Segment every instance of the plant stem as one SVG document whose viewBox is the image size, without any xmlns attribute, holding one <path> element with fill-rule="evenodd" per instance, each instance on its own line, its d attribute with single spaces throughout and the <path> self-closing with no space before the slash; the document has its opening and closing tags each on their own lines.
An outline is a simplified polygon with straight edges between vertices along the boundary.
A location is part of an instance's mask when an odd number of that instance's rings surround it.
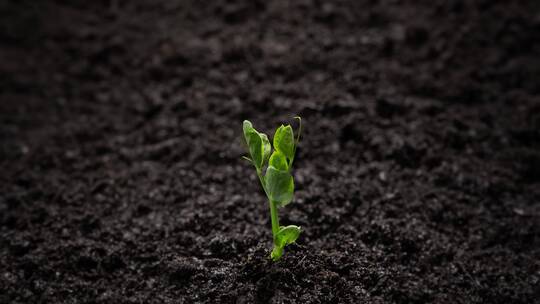
<svg viewBox="0 0 540 304">
<path fill-rule="evenodd" d="M 263 189 L 266 195 L 269 200 L 270 209 L 271 217 L 272 230 L 274 245 L 276 242 L 276 236 L 279 230 L 279 223 L 277 205 L 276 203 L 270 200 L 262 174 L 261 170 L 257 169 L 257 175 L 259 179 Z"/>
<path fill-rule="evenodd" d="M 278 208 L 276 203 L 272 201 L 270 201 L 270 207 L 271 219 L 273 238 L 274 244 L 276 244 L 276 237 L 279 230 L 279 229 Z"/>
</svg>

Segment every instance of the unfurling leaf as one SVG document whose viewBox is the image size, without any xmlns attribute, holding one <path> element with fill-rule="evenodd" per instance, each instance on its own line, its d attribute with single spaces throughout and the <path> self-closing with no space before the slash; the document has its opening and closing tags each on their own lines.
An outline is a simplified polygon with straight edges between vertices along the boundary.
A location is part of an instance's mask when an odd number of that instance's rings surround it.
<svg viewBox="0 0 540 304">
<path fill-rule="evenodd" d="M 300 234 L 301 230 L 300 226 L 290 225 L 288 226 L 284 226 L 280 227 L 280 229 L 276 237 L 277 239 L 277 243 L 282 246 L 285 246 L 294 243 Z"/>
<path fill-rule="evenodd" d="M 271 149 L 272 151 L 271 145 L 268 138 L 266 134 L 262 133 L 259 133 L 260 136 L 262 140 L 263 148 L 263 164 L 268 161 L 272 152 Z"/>
<path fill-rule="evenodd" d="M 276 203 L 279 206 L 283 206 L 291 202 L 293 197 L 294 189 L 294 183 L 293 178 L 288 171 L 280 170 L 270 165 L 267 169 L 265 179 L 267 193 L 271 201 Z"/>
<path fill-rule="evenodd" d="M 246 133 L 245 134 L 245 138 L 248 145 L 250 154 L 254 164 L 257 168 L 261 168 L 264 160 L 263 151 L 262 139 L 256 131 L 250 131 Z"/>
<path fill-rule="evenodd" d="M 243 123 L 243 131 L 244 135 L 248 132 L 254 130 L 254 129 L 251 122 L 247 120 L 244 120 Z"/>
<path fill-rule="evenodd" d="M 274 167 L 279 170 L 286 171 L 288 171 L 288 165 L 285 155 L 280 152 L 276 150 L 272 154 L 270 158 L 269 165 Z"/>
<path fill-rule="evenodd" d="M 294 158 L 294 137 L 292 127 L 289 125 L 285 126 L 281 125 L 276 131 L 273 139 L 274 149 L 280 152 L 286 156 L 289 162 Z"/>
<path fill-rule="evenodd" d="M 243 131 L 246 142 L 248 146 L 252 161 L 255 166 L 259 169 L 263 168 L 264 163 L 270 155 L 271 149 L 270 144 L 266 135 L 258 132 L 254 129 L 250 121 L 245 120 L 243 124 Z"/>
<path fill-rule="evenodd" d="M 275 239 L 274 247 L 271 253 L 271 258 L 275 261 L 279 260 L 283 254 L 284 248 L 287 245 L 294 243 L 300 234 L 302 229 L 298 226 L 293 225 L 285 226 L 285 227 L 281 226 L 279 232 L 276 234 Z"/>
</svg>

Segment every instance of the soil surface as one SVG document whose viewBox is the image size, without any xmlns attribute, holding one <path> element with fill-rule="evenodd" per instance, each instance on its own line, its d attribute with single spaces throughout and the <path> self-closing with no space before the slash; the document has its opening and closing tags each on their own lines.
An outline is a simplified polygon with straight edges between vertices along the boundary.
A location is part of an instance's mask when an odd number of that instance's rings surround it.
<svg viewBox="0 0 540 304">
<path fill-rule="evenodd" d="M 188 1 L 154 0 L 126 1 L 5 0 L 0 2 L 0 303 L 534 303 L 540 303 L 540 1 L 432 1 L 261 1 Z M 242 160 L 241 122 L 249 118 L 256 128 L 272 135 L 276 126 L 298 114 L 304 118 L 305 131 L 295 164 L 295 202 L 280 210 L 282 223 L 304 227 L 297 244 L 287 247 L 284 258 L 275 264 L 268 260 L 271 238 L 269 209 L 252 167 Z"/>
</svg>

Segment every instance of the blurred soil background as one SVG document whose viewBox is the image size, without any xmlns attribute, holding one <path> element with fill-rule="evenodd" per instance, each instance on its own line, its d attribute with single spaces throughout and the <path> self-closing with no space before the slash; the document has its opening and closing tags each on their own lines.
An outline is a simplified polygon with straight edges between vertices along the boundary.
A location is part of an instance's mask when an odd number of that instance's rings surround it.
<svg viewBox="0 0 540 304">
<path fill-rule="evenodd" d="M 540 261 L 540 1 L 528 1 L 396 1 L 192 1 L 150 0 L 128 1 L 5 0 L 0 2 L 0 303 L 540 303 Z M 269 210 L 252 168 L 242 159 L 241 122 L 249 118 L 257 128 L 271 135 L 278 123 L 289 122 L 295 114 L 304 117 L 305 129 L 294 171 L 297 188 L 295 202 L 281 211 L 281 222 L 301 225 L 305 231 L 278 264 L 267 261 L 271 238 Z"/>
</svg>

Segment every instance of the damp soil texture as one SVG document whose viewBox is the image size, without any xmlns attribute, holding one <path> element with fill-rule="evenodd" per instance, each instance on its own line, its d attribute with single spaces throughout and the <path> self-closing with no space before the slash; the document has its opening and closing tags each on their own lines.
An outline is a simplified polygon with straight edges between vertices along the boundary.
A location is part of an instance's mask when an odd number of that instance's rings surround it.
<svg viewBox="0 0 540 304">
<path fill-rule="evenodd" d="M 540 303 L 540 1 L 355 1 L 184 1 L 162 0 L 118 1 L 62 1 L 4 0 L 0 4 L 0 303 Z M 269 208 L 252 167 L 240 158 L 246 152 L 241 138 L 242 121 L 249 118 L 257 129 L 269 134 L 296 115 L 303 116 L 305 129 L 293 171 L 297 190 L 293 203 L 280 210 L 282 224 L 298 224 L 304 229 L 297 243 L 287 247 L 282 261 L 270 263 L 271 234 Z"/>
</svg>

